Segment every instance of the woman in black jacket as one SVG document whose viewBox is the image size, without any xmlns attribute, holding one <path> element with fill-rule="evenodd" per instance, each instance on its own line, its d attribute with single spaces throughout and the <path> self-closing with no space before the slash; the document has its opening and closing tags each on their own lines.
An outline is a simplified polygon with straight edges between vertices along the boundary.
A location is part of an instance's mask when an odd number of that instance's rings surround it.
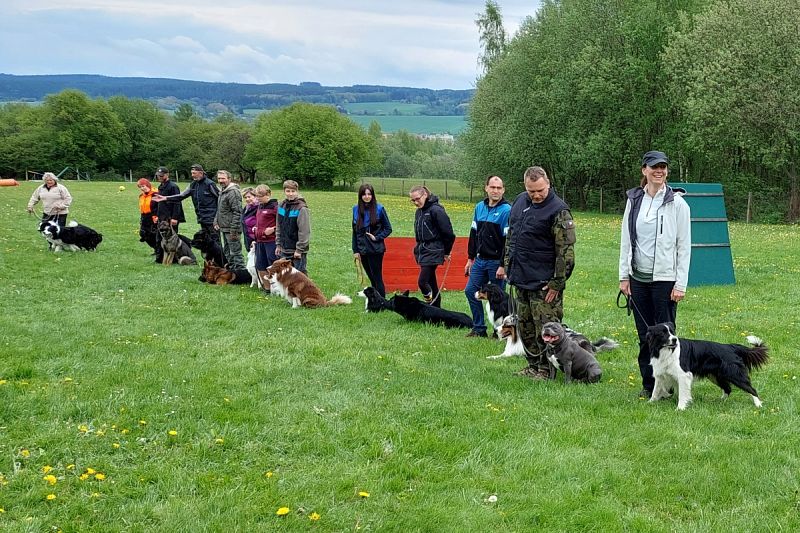
<svg viewBox="0 0 800 533">
<path fill-rule="evenodd" d="M 378 203 L 372 186 L 368 184 L 362 184 L 358 192 L 358 203 L 353 207 L 352 242 L 352 248 L 355 258 L 360 261 L 372 285 L 381 295 L 385 297 L 385 288 L 382 275 L 382 266 L 384 254 L 386 249 L 384 239 L 391 234 L 392 228 L 384 206 Z"/>
<path fill-rule="evenodd" d="M 441 307 L 440 290 L 436 276 L 436 270 L 439 265 L 449 261 L 455 238 L 451 222 L 445 210 L 439 203 L 438 197 L 434 196 L 425 186 L 415 186 L 410 191 L 410 199 L 417 209 L 415 216 L 415 234 L 416 244 L 414 251 L 416 261 L 420 267 L 420 273 L 418 279 L 418 285 L 426 301 L 433 306 Z"/>
</svg>

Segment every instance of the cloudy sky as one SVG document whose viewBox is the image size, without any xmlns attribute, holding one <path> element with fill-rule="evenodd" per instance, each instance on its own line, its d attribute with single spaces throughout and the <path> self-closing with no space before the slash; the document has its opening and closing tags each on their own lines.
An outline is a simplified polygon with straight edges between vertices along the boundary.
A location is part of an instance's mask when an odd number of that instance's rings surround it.
<svg viewBox="0 0 800 533">
<path fill-rule="evenodd" d="M 0 0 L 0 18 L 4 25 L 0 37 L 0 72 L 12 74 L 60 74 L 75 73 L 257 83 L 317 81 L 325 85 L 375 84 L 401 86 L 462 89 L 472 87 L 477 74 L 478 34 L 474 21 L 484 8 L 483 0 L 151 0 Z M 507 32 L 512 35 L 524 17 L 535 14 L 539 0 L 499 0 Z"/>
</svg>

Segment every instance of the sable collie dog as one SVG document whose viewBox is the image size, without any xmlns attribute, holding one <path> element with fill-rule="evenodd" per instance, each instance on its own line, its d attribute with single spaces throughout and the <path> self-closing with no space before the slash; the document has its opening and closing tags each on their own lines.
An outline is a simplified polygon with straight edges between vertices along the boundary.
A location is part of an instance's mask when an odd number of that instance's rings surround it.
<svg viewBox="0 0 800 533">
<path fill-rule="evenodd" d="M 216 266 L 213 261 L 205 261 L 204 268 L 199 280 L 211 284 L 222 285 L 251 284 L 251 277 L 248 271 L 243 269 L 239 269 L 229 270 L 223 267 Z"/>
<path fill-rule="evenodd" d="M 56 221 L 50 220 L 41 222 L 39 228 L 40 233 L 48 240 L 51 249 L 55 252 L 61 252 L 62 250 L 75 251 L 95 251 L 97 247 L 102 241 L 102 235 L 89 227 L 79 224 L 73 220 L 66 226 L 60 226 Z"/>
<path fill-rule="evenodd" d="M 295 268 L 290 259 L 277 259 L 267 270 L 267 274 L 270 284 L 278 289 L 278 293 L 283 296 L 292 304 L 292 308 L 297 308 L 301 306 L 311 308 L 341 304 L 351 304 L 352 300 L 348 296 L 338 293 L 328 300 L 310 278 Z"/>
<path fill-rule="evenodd" d="M 723 399 L 728 397 L 734 385 L 750 394 L 756 407 L 763 406 L 749 379 L 749 371 L 763 366 L 768 360 L 768 348 L 760 338 L 753 336 L 746 337 L 750 347 L 738 344 L 724 344 L 708 341 L 679 338 L 675 335 L 675 325 L 671 323 L 661 323 L 648 328 L 646 339 L 649 348 L 655 383 L 650 402 L 670 396 L 669 389 L 677 385 L 678 392 L 678 410 L 684 410 L 692 400 L 691 387 L 694 379 L 708 378 L 723 390 Z"/>
</svg>

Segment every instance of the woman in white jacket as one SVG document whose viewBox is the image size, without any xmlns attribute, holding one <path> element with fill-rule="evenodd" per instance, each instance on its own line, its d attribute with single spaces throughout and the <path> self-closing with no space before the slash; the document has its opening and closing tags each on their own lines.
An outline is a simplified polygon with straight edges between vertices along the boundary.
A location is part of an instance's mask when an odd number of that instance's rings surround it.
<svg viewBox="0 0 800 533">
<path fill-rule="evenodd" d="M 639 397 L 650 397 L 654 386 L 653 374 L 646 342 L 646 335 L 648 326 L 664 322 L 676 322 L 677 303 L 683 299 L 686 291 L 691 252 L 691 231 L 689 206 L 678 193 L 667 184 L 669 160 L 663 152 L 649 151 L 642 157 L 642 185 L 627 191 L 627 202 L 622 221 L 619 266 L 620 291 L 631 299 L 639 341 L 638 361 L 643 387 Z"/>
<path fill-rule="evenodd" d="M 69 208 L 72 202 L 72 198 L 69 192 L 65 186 L 58 183 L 58 178 L 51 172 L 46 172 L 43 176 L 43 184 L 35 189 L 27 205 L 27 212 L 32 213 L 35 205 L 41 200 L 43 207 L 42 221 L 54 220 L 61 226 L 65 226 Z"/>
</svg>

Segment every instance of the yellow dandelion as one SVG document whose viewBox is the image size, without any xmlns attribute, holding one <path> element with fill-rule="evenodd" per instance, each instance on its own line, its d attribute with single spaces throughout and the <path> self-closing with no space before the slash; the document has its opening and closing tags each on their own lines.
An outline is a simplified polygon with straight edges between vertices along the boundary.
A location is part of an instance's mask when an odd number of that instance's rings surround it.
<svg viewBox="0 0 800 533">
<path fill-rule="evenodd" d="M 67 382 L 72 382 L 73 380 L 73 378 L 69 377 L 65 377 L 63 381 L 69 383 Z"/>
<path fill-rule="evenodd" d="M 2 508 L 0 508 L 0 514 L 4 514 L 5 512 L 6 511 Z"/>
<path fill-rule="evenodd" d="M 178 434 L 176 430 L 169 430 L 168 433 L 169 436 L 177 436 L 177 434 Z"/>
<path fill-rule="evenodd" d="M 82 433 L 87 433 L 89 430 L 88 426 L 84 424 L 80 424 L 82 425 L 79 425 L 78 430 Z"/>
<path fill-rule="evenodd" d="M 79 478 L 82 481 L 84 481 L 89 478 L 89 475 L 85 473 L 84 473 L 80 475 Z"/>
<path fill-rule="evenodd" d="M 276 515 L 280 516 L 284 516 L 288 514 L 290 511 L 291 510 L 287 507 L 281 507 L 276 511 Z"/>
<path fill-rule="evenodd" d="M 358 496 L 364 498 L 368 498 L 370 497 L 370 493 L 365 491 L 360 491 L 358 494 Z"/>
<path fill-rule="evenodd" d="M 229 403 L 231 402 L 230 398 L 226 397 L 223 398 L 224 402 Z"/>
<path fill-rule="evenodd" d="M 41 470 L 43 474 L 47 474 L 54 469 L 49 465 L 44 465 Z"/>
<path fill-rule="evenodd" d="M 106 475 L 102 473 L 98 473 L 94 476 L 96 480 L 101 481 L 106 479 Z"/>
<path fill-rule="evenodd" d="M 273 472 L 269 471 L 265 473 L 265 476 L 268 478 L 270 478 L 274 475 Z"/>
<path fill-rule="evenodd" d="M 216 438 L 215 441 L 216 444 L 222 444 L 224 443 L 224 439 L 222 438 Z"/>
<path fill-rule="evenodd" d="M 116 442 L 115 441 L 112 445 L 113 448 L 116 449 L 120 448 L 120 443 Z"/>
<path fill-rule="evenodd" d="M 96 432 L 95 432 L 97 436 L 104 436 L 105 434 L 105 430 L 96 430 Z"/>
<path fill-rule="evenodd" d="M 93 498 L 98 498 L 100 497 L 100 493 L 98 492 L 94 492 L 89 495 Z"/>
<path fill-rule="evenodd" d="M 96 472 L 96 470 L 90 467 L 87 467 L 86 469 L 86 473 L 89 475 L 95 474 Z"/>
<path fill-rule="evenodd" d="M 130 430 L 126 428 L 121 430 L 121 434 L 125 435 L 129 433 L 130 431 Z"/>
<path fill-rule="evenodd" d="M 43 477 L 43 480 L 48 481 L 46 482 L 50 485 L 55 485 L 57 482 L 57 478 L 53 475 L 52 474 L 48 474 Z"/>
<path fill-rule="evenodd" d="M 7 380 L 5 379 L 0 379 L 0 385 L 3 385 L 7 383 Z"/>
<path fill-rule="evenodd" d="M 25 458 L 29 458 L 30 456 L 30 451 L 26 449 L 22 449 L 20 452 L 20 455 Z"/>
<path fill-rule="evenodd" d="M 309 515 L 309 519 L 313 521 L 316 521 L 320 519 L 322 517 L 316 512 L 314 512 Z"/>
<path fill-rule="evenodd" d="M 52 501 L 56 499 L 56 495 L 52 493 L 48 494 L 47 493 L 46 500 L 48 501 Z"/>
<path fill-rule="evenodd" d="M 66 467 L 67 470 L 71 470 L 74 469 L 75 465 L 73 464 L 68 464 Z"/>
<path fill-rule="evenodd" d="M 144 426 L 148 423 L 144 420 L 139 420 L 139 425 Z"/>
</svg>

